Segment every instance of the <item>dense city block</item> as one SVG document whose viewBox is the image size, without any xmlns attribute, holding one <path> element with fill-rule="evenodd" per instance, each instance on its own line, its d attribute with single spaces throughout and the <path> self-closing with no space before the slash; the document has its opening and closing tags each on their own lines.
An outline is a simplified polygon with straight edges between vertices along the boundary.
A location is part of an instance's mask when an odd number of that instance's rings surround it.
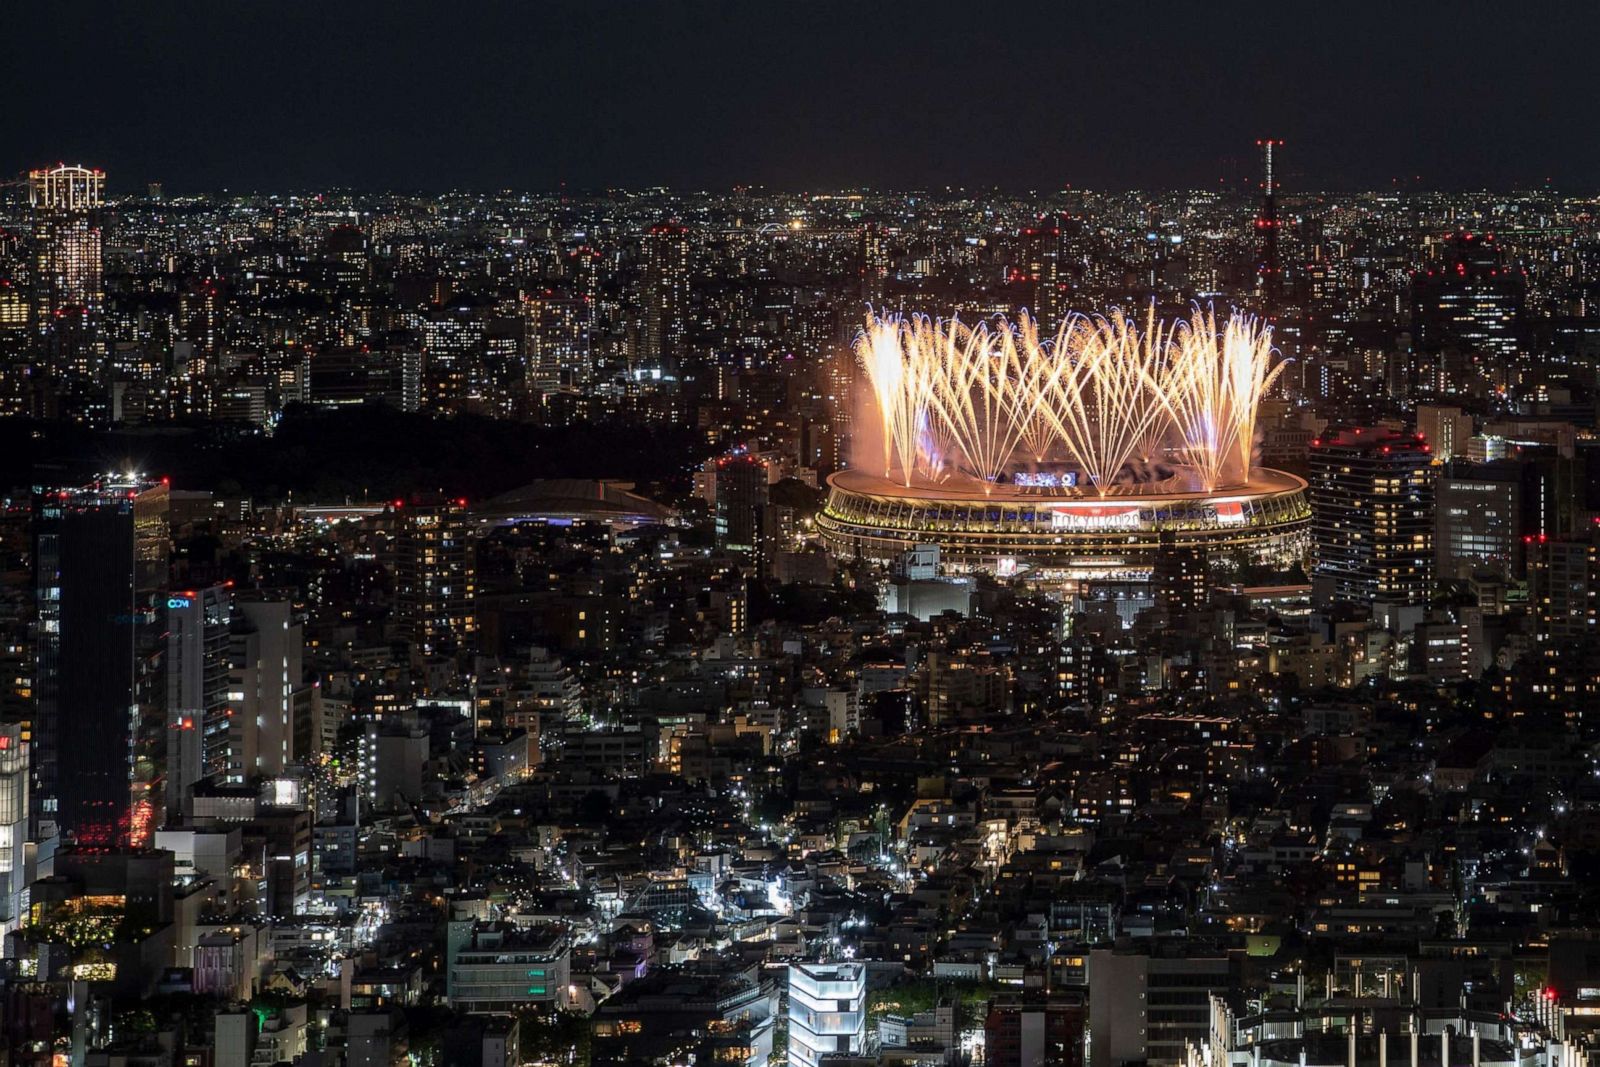
<svg viewBox="0 0 1600 1067">
<path fill-rule="evenodd" d="M 0 1034 L 10 1065 L 116 1067 L 625 1065 L 767 1067 L 1581 1067 L 1600 1052 L 1600 202 L 1556 193 L 1319 192 L 1280 180 L 1288 147 L 1265 138 L 1237 177 L 1205 191 L 719 191 L 167 194 L 86 165 L 45 165 L 0 190 Z"/>
</svg>

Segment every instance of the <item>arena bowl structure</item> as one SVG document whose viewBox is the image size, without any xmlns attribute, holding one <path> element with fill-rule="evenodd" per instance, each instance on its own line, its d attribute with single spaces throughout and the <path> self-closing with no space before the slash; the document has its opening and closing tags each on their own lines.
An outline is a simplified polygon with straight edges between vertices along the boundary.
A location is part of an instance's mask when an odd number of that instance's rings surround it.
<svg viewBox="0 0 1600 1067">
<path fill-rule="evenodd" d="M 816 521 L 824 541 L 837 556 L 889 563 L 915 545 L 939 544 L 943 563 L 952 570 L 1068 577 L 1109 576 L 1148 568 L 1164 533 L 1175 546 L 1201 548 L 1214 557 L 1239 551 L 1256 560 L 1290 560 L 1302 555 L 1311 517 L 1303 478 L 1257 467 L 1248 486 L 1217 492 L 1151 492 L 1092 499 L 1000 485 L 985 493 L 980 485 L 909 487 L 862 470 L 845 470 L 830 477 L 828 501 Z"/>
<path fill-rule="evenodd" d="M 1049 337 L 1028 317 L 969 325 L 921 316 L 870 317 L 855 346 L 868 399 L 855 424 L 851 468 L 831 476 L 827 502 L 817 521 L 823 540 L 836 555 L 889 562 L 916 545 L 937 544 L 947 569 L 1071 576 L 1116 575 L 1149 568 L 1163 544 L 1277 561 L 1301 556 L 1311 517 L 1303 479 L 1254 464 L 1257 407 L 1283 368 L 1267 326 L 1238 312 L 1223 320 L 1198 307 L 1186 321 L 1158 322 L 1152 309 L 1140 323 L 1117 311 L 1107 316 L 1069 315 Z"/>
</svg>

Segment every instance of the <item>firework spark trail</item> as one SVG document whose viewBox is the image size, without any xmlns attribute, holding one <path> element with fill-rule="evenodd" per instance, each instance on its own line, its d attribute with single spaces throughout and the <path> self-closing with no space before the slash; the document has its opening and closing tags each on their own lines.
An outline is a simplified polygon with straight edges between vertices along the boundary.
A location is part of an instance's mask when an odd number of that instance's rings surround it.
<svg viewBox="0 0 1600 1067">
<path fill-rule="evenodd" d="M 857 357 L 875 394 L 881 425 L 885 478 L 891 475 L 896 451 L 902 442 L 898 432 L 899 412 L 905 401 L 904 377 L 905 367 L 897 324 L 890 321 L 869 319 L 867 329 L 857 341 Z M 908 454 L 907 450 L 899 449 L 902 458 Z"/>
<path fill-rule="evenodd" d="M 1077 327 L 1077 318 L 1068 318 L 1053 342 L 1041 342 L 1036 320 L 1024 314 L 1017 325 L 1014 343 L 1020 365 L 1018 389 L 1017 420 L 1020 430 L 1020 446 L 1025 447 L 1036 465 L 1044 462 L 1056 440 L 1056 431 L 1045 405 L 1054 394 L 1065 364 L 1059 354 L 1066 351 L 1070 343 L 1067 335 Z"/>
<path fill-rule="evenodd" d="M 1224 351 L 1229 370 L 1231 399 L 1238 469 L 1241 481 L 1248 481 L 1254 448 L 1256 418 L 1259 404 L 1284 369 L 1285 363 L 1273 364 L 1270 331 L 1253 318 L 1247 319 L 1236 315 L 1230 318 L 1224 334 Z"/>
<path fill-rule="evenodd" d="M 1219 329 L 1214 312 L 1197 308 L 1188 320 L 1162 324 L 1150 308 L 1142 328 L 1119 311 L 1091 319 L 1071 315 L 1047 343 L 1030 317 L 970 328 L 955 320 L 934 320 L 925 316 L 869 318 L 855 348 L 878 403 L 886 477 L 898 470 L 908 486 L 919 476 L 938 481 L 958 473 L 992 485 L 1021 461 L 1067 460 L 1078 467 L 1095 493 L 1105 496 L 1136 475 L 1128 472 L 1175 447 L 1203 490 L 1249 479 L 1257 406 L 1283 367 L 1274 365 L 1270 329 L 1237 312 Z"/>
<path fill-rule="evenodd" d="M 992 335 L 982 326 L 971 330 L 954 320 L 940 333 L 944 354 L 939 364 L 943 374 L 932 394 L 932 403 L 951 429 L 958 451 L 967 458 L 975 475 L 991 484 L 1006 470 L 1026 425 L 1022 417 L 1023 358 L 1014 331 L 1003 329 Z"/>
<path fill-rule="evenodd" d="M 1213 312 L 1199 310 L 1177 329 L 1174 348 L 1161 376 L 1157 392 L 1177 431 L 1186 464 L 1195 471 L 1201 488 L 1210 492 L 1222 483 L 1236 428 L 1230 414 L 1229 379 Z"/>
</svg>

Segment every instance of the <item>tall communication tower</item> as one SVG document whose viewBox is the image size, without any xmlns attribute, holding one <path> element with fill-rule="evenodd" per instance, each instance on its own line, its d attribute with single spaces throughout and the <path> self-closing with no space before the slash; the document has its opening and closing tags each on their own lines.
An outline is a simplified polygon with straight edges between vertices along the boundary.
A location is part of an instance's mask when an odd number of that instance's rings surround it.
<svg viewBox="0 0 1600 1067">
<path fill-rule="evenodd" d="M 1278 235 L 1281 224 L 1277 207 L 1277 182 L 1275 170 L 1275 153 L 1283 146 L 1283 141 L 1269 138 L 1256 141 L 1261 153 L 1263 171 L 1261 208 L 1254 224 L 1260 236 L 1261 253 L 1257 274 L 1257 294 L 1263 304 L 1262 311 L 1270 317 L 1277 313 L 1282 292 L 1283 275 L 1278 245 Z"/>
</svg>

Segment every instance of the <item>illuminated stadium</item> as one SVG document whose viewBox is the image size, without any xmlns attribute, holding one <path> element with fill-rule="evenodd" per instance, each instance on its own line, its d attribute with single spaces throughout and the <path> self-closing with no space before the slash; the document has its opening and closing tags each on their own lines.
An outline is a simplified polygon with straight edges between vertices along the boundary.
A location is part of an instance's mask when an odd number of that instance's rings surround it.
<svg viewBox="0 0 1600 1067">
<path fill-rule="evenodd" d="M 915 544 L 939 544 L 945 564 L 953 569 L 1085 578 L 1147 569 L 1159 542 L 1272 561 L 1293 559 L 1302 551 L 1310 516 L 1302 478 L 1253 465 L 1256 409 L 1280 371 L 1269 330 L 1243 314 L 1221 320 L 1202 310 L 1169 324 L 1148 316 L 1142 325 L 1118 313 L 1103 317 L 1072 316 L 1048 339 L 1030 319 L 969 327 L 955 319 L 870 318 L 855 347 L 871 400 L 858 422 L 856 466 L 831 476 L 828 502 L 816 521 L 827 544 L 840 556 L 890 561 Z"/>
</svg>

